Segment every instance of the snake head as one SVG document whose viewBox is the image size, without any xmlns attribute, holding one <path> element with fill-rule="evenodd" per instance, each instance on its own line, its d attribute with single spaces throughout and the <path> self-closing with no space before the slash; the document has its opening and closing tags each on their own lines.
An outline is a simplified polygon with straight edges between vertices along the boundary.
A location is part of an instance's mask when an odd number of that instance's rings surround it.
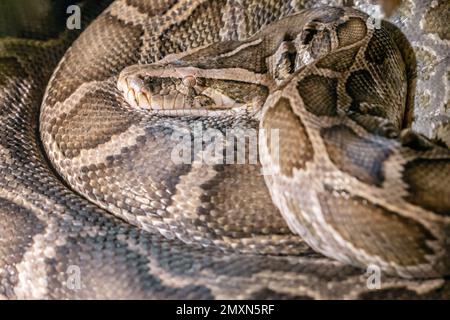
<svg viewBox="0 0 450 320">
<path fill-rule="evenodd" d="M 176 67 L 172 65 L 136 65 L 127 68 L 120 74 L 117 85 L 128 104 L 135 108 L 143 110 L 168 111 L 178 111 L 182 110 L 186 113 L 202 110 L 234 110 L 259 108 L 263 103 L 268 93 L 266 87 L 259 85 L 259 79 L 251 77 L 239 82 L 239 75 L 232 74 L 234 71 L 206 70 L 190 67 Z"/>
</svg>

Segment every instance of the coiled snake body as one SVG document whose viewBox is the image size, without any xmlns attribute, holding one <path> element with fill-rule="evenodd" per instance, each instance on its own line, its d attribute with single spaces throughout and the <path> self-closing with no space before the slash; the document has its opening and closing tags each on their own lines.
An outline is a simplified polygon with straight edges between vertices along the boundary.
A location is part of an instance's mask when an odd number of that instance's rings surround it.
<svg viewBox="0 0 450 320">
<path fill-rule="evenodd" d="M 405 128 L 410 124 L 414 93 L 427 87 L 416 80 L 413 49 L 395 26 L 384 21 L 379 27 L 368 23 L 368 15 L 351 8 L 327 7 L 315 9 L 296 1 L 118 1 L 114 1 L 82 34 L 64 54 L 41 96 L 61 48 L 59 42 L 25 42 L 10 40 L 2 43 L 2 140 L 0 150 L 0 215 L 0 296 L 7 298 L 401 298 L 422 297 L 449 298 L 450 288 L 444 277 L 449 274 L 450 152 L 442 142 L 438 144 Z M 381 288 L 374 290 L 367 286 L 366 266 L 378 268 L 382 273 Z M 432 35 L 437 48 L 448 46 L 445 31 L 441 26 Z M 424 18 L 437 5 L 417 2 L 408 15 L 421 11 Z M 70 285 L 73 270 L 78 271 L 78 286 Z M 259 162 L 249 153 L 256 144 L 259 148 Z M 29 59 L 19 53 L 24 48 L 33 55 Z M 218 143 L 225 136 L 234 138 L 226 143 Z M 239 143 L 247 149 L 239 155 Z"/>
</svg>

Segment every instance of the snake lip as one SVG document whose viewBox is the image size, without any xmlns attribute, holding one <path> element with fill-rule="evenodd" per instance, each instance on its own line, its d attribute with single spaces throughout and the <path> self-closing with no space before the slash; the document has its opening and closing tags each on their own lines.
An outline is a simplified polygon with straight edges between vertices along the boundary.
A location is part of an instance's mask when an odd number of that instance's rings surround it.
<svg viewBox="0 0 450 320">
<path fill-rule="evenodd" d="M 137 96 L 137 104 L 140 106 L 144 107 L 149 108 L 151 104 L 150 102 L 151 98 L 145 93 L 141 92 L 139 92 Z"/>
<path fill-rule="evenodd" d="M 145 86 L 144 81 L 140 78 L 136 76 L 120 76 L 117 83 L 117 88 L 122 92 L 125 99 L 131 106 L 136 107 L 146 108 L 150 108 L 152 100 L 151 95 L 147 88 Z"/>
</svg>

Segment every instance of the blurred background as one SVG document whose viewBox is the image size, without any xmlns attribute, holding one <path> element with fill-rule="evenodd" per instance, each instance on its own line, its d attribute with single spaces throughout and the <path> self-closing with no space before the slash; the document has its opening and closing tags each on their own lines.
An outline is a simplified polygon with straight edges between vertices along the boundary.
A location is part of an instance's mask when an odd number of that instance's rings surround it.
<svg viewBox="0 0 450 320">
<path fill-rule="evenodd" d="M 55 36 L 65 25 L 67 17 L 66 11 L 68 6 L 77 2 L 73 0 L 0 0 L 0 37 L 10 36 L 12 37 L 27 38 L 44 39 Z"/>
</svg>

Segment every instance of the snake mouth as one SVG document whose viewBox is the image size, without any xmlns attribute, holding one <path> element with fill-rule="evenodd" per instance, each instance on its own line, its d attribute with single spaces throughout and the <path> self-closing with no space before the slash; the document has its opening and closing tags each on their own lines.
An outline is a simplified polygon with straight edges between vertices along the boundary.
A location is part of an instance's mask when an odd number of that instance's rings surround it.
<svg viewBox="0 0 450 320">
<path fill-rule="evenodd" d="M 117 87 L 122 93 L 125 100 L 132 108 L 163 113 L 178 112 L 197 114 L 219 111 L 232 112 L 257 110 L 261 108 L 268 95 L 268 90 L 265 86 L 247 81 L 240 81 L 233 78 L 220 78 L 214 77 L 214 71 L 209 74 L 204 70 L 201 71 L 195 68 L 174 68 L 170 66 L 154 66 L 148 65 L 145 69 L 137 68 L 122 71 L 117 82 Z"/>
<path fill-rule="evenodd" d="M 242 107 L 244 103 L 237 102 L 222 92 L 206 86 L 205 81 L 190 75 L 182 78 L 168 77 L 145 77 L 131 76 L 124 81 L 119 83 L 119 87 L 122 91 L 125 99 L 131 106 L 149 110 L 187 110 L 191 109 L 196 110 L 206 110 L 229 109 Z"/>
</svg>

